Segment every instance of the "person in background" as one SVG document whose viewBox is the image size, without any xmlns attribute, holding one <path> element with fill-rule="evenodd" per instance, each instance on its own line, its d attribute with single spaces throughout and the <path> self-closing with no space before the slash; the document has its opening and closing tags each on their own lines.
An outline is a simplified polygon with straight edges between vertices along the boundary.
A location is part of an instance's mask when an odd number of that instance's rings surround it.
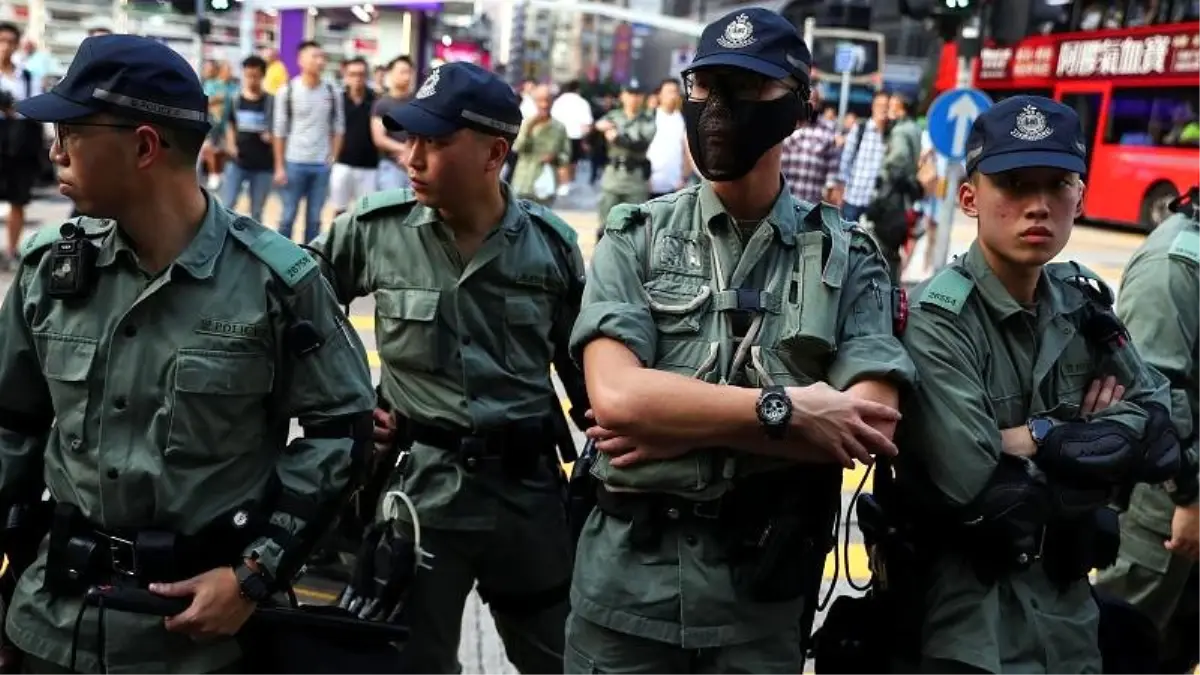
<svg viewBox="0 0 1200 675">
<path fill-rule="evenodd" d="M 282 87 L 287 84 L 289 77 L 288 69 L 279 57 L 278 50 L 273 47 L 267 47 L 262 50 L 262 58 L 267 64 L 266 75 L 264 79 L 263 86 L 266 93 L 275 96 Z"/>
<path fill-rule="evenodd" d="M 554 192 L 547 195 L 537 194 L 535 185 L 545 166 L 560 167 L 569 162 L 571 151 L 570 141 L 563 124 L 551 117 L 552 96 L 548 86 L 543 85 L 536 88 L 532 95 L 537 108 L 534 116 L 525 119 L 520 132 L 512 146 L 518 159 L 510 182 L 517 197 L 533 200 L 548 206 L 554 201 Z"/>
<path fill-rule="evenodd" d="M 639 204 L 647 200 L 649 193 L 650 164 L 646 154 L 655 134 L 655 119 L 644 107 L 645 92 L 632 83 L 623 86 L 620 97 L 621 107 L 611 111 L 595 124 L 595 128 L 604 135 L 610 157 L 609 166 L 601 180 L 601 195 L 598 205 L 599 223 L 604 224 L 612 208 L 621 203 Z M 604 235 L 603 224 L 597 234 L 597 239 Z"/>
<path fill-rule="evenodd" d="M 390 131 L 384 126 L 383 118 L 407 103 L 412 97 L 413 64 L 408 56 L 398 56 L 387 65 L 389 75 L 387 94 L 377 100 L 371 113 L 371 126 L 372 138 L 378 151 L 376 186 L 377 190 L 388 190 L 408 187 L 410 183 L 408 175 L 407 160 L 409 149 L 408 135 L 403 131 Z"/>
<path fill-rule="evenodd" d="M 798 120 L 796 129 L 783 141 L 781 161 L 782 173 L 791 193 L 796 199 L 815 204 L 824 201 L 838 206 L 836 191 L 840 161 L 840 149 L 836 139 L 836 120 L 825 114 L 812 123 L 808 120 Z M 814 82 L 811 95 L 814 109 L 819 108 L 821 102 L 820 87 Z"/>
<path fill-rule="evenodd" d="M 378 95 L 382 96 L 386 94 L 388 90 L 387 77 L 388 79 L 388 69 L 386 65 L 380 65 L 374 67 L 372 76 L 371 85 L 373 89 Z"/>
<path fill-rule="evenodd" d="M 46 50 L 40 49 L 36 41 L 27 37 L 22 41 L 21 50 L 17 56 L 17 62 L 33 76 L 42 85 L 43 91 L 46 87 L 46 78 L 56 70 L 57 65 L 52 55 Z"/>
<path fill-rule="evenodd" d="M 208 98 L 210 119 L 212 127 L 202 153 L 204 167 L 207 174 L 207 185 L 210 190 L 217 190 L 227 156 L 227 147 L 225 143 L 225 130 L 231 107 L 231 100 L 238 95 L 238 84 L 228 63 L 224 61 L 210 61 L 203 87 Z"/>
<path fill-rule="evenodd" d="M 379 153 L 373 140 L 372 117 L 377 98 L 367 85 L 368 64 L 362 57 L 347 60 L 343 65 L 343 77 L 345 84 L 343 103 L 345 118 L 345 134 L 341 149 L 331 172 L 331 199 L 337 215 L 346 210 L 354 199 L 363 197 L 376 190 L 377 172 Z"/>
<path fill-rule="evenodd" d="M 591 107 L 585 99 L 579 94 L 580 84 L 578 80 L 572 80 L 562 85 L 562 92 L 552 105 L 551 116 L 563 124 L 571 141 L 572 149 L 570 161 L 560 169 L 558 196 L 568 195 L 575 178 L 578 161 L 584 156 L 585 148 L 584 140 L 591 129 L 594 120 Z"/>
<path fill-rule="evenodd" d="M 306 202 L 305 242 L 311 242 L 320 233 L 321 215 L 328 193 L 331 163 L 340 154 L 345 128 L 345 120 L 341 97 L 333 85 L 322 80 L 326 57 L 323 48 L 315 41 L 306 41 L 298 47 L 298 57 L 301 73 L 278 92 L 273 136 L 275 173 L 274 182 L 284 189 L 283 212 L 279 227 L 281 233 L 290 238 L 301 199 Z"/>
<path fill-rule="evenodd" d="M 686 145 L 686 130 L 681 110 L 682 102 L 680 83 L 676 78 L 667 78 L 661 83 L 657 92 L 658 106 L 654 111 L 655 119 L 655 133 L 646 154 L 651 164 L 650 197 L 654 198 L 682 189 L 693 171 L 691 158 Z"/>
<path fill-rule="evenodd" d="M 40 123 L 26 119 L 12 109 L 0 111 L 0 147 L 4 155 L 0 162 L 0 200 L 7 201 L 9 209 L 6 225 L 9 259 L 18 257 L 18 247 L 25 224 L 25 208 L 31 200 L 33 184 L 38 172 L 39 162 L 45 152 L 43 127 Z M 10 23 L 0 23 L 0 91 L 12 105 L 42 93 L 41 82 L 31 72 L 15 63 L 14 59 L 21 36 L 20 28 Z"/>
<path fill-rule="evenodd" d="M 250 217 L 261 223 L 265 202 L 271 191 L 273 168 L 271 125 L 274 103 L 273 97 L 264 91 L 263 83 L 268 65 L 259 56 L 250 56 L 242 62 L 241 90 L 231 103 L 231 111 L 225 131 L 229 157 L 222 182 L 221 199 L 228 208 L 235 209 L 244 185 L 248 189 L 250 202 Z"/>
<path fill-rule="evenodd" d="M 885 156 L 890 95 L 880 90 L 872 99 L 871 118 L 848 129 L 840 161 L 838 194 L 841 203 L 843 218 L 853 223 L 857 222 L 865 212 L 875 192 L 876 181 Z"/>
<path fill-rule="evenodd" d="M 538 111 L 538 107 L 533 96 L 534 91 L 537 87 L 537 83 L 531 79 L 526 79 L 521 82 L 518 92 L 521 99 L 520 109 L 524 119 L 528 119 L 536 115 Z"/>
</svg>

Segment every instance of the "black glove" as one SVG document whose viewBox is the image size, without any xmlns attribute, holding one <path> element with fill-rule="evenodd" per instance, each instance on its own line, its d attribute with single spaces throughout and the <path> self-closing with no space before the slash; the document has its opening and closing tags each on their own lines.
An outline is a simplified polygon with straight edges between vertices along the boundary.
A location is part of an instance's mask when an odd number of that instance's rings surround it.
<svg viewBox="0 0 1200 675">
<path fill-rule="evenodd" d="M 404 530 L 401 521 L 389 520 L 371 525 L 366 531 L 356 557 L 356 563 L 351 580 L 339 598 L 339 606 L 361 619 L 394 623 L 403 607 L 403 601 L 415 578 L 420 556 L 426 556 L 417 551 L 414 541 Z"/>
</svg>

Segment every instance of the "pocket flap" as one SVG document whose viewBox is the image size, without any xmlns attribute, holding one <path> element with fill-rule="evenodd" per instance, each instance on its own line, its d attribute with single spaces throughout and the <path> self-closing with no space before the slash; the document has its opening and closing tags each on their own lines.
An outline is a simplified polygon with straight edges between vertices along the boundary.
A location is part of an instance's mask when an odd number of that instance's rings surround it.
<svg viewBox="0 0 1200 675">
<path fill-rule="evenodd" d="M 98 345 L 98 341 L 64 336 L 47 336 L 43 335 L 38 337 L 42 343 L 43 361 L 43 371 L 46 377 L 61 381 L 79 382 L 87 379 Z"/>
<path fill-rule="evenodd" d="M 270 392 L 273 384 L 274 364 L 266 354 L 184 349 L 179 349 L 176 359 L 175 390 L 183 392 L 194 393 L 237 395 L 266 394 Z"/>
<path fill-rule="evenodd" d="M 436 315 L 440 297 L 440 291 L 432 289 L 410 288 L 403 289 L 380 289 L 375 292 L 376 311 L 379 316 L 388 318 L 418 321 L 433 321 Z"/>
<path fill-rule="evenodd" d="M 505 311 L 507 323 L 511 325 L 534 325 L 538 323 L 541 309 L 538 303 L 531 298 L 522 296 L 510 297 L 505 298 Z"/>
</svg>

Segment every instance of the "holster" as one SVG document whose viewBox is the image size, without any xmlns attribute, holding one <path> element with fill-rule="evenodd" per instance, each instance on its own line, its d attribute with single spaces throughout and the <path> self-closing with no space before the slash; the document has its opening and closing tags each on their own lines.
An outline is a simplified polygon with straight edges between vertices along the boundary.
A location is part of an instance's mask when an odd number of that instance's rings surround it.
<svg viewBox="0 0 1200 675">
<path fill-rule="evenodd" d="M 1043 569 L 1049 578 L 1059 586 L 1064 587 L 1087 577 L 1091 569 L 1101 569 L 1112 566 L 1117 560 L 1120 541 L 1120 534 L 1118 512 L 1111 508 L 1102 506 L 1083 518 L 1068 521 L 1058 520 L 1050 522 L 1047 526 L 1042 556 Z"/>
<path fill-rule="evenodd" d="M 459 462 L 467 472 L 474 472 L 482 461 L 499 460 L 506 475 L 516 481 L 536 474 L 549 458 L 556 458 L 556 438 L 551 420 L 548 416 L 505 425 L 489 430 L 473 431 L 430 425 L 409 419 L 408 428 L 412 441 L 439 448 L 456 454 Z"/>
<path fill-rule="evenodd" d="M 595 441 L 589 440 L 585 445 L 584 451 L 574 463 L 567 487 L 567 518 L 570 531 L 572 550 L 576 549 L 585 522 L 597 504 L 597 490 L 601 488 L 597 480 L 590 473 L 596 459 Z"/>
</svg>

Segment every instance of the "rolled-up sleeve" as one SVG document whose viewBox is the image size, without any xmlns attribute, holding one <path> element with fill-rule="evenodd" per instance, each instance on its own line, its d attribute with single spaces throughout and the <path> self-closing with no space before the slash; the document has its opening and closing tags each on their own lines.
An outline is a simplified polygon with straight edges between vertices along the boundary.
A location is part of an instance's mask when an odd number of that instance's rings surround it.
<svg viewBox="0 0 1200 675">
<path fill-rule="evenodd" d="M 657 333 L 643 284 L 643 264 L 633 243 L 633 237 L 643 236 L 639 227 L 625 228 L 625 219 L 629 218 L 627 209 L 617 208 L 610 215 L 604 236 L 594 250 L 591 269 L 585 286 L 580 314 L 574 325 L 570 342 L 570 354 L 577 363 L 582 364 L 582 353 L 587 344 L 601 336 L 620 341 L 635 354 L 645 366 L 655 363 Z"/>
<path fill-rule="evenodd" d="M 866 235 L 856 232 L 850 251 L 850 268 L 845 280 L 838 311 L 838 338 L 837 354 L 828 372 L 829 385 L 842 390 L 861 380 L 887 380 L 899 386 L 910 386 L 916 383 L 916 369 L 901 341 L 893 333 L 893 293 L 885 263 L 873 245 L 863 240 Z"/>
</svg>

